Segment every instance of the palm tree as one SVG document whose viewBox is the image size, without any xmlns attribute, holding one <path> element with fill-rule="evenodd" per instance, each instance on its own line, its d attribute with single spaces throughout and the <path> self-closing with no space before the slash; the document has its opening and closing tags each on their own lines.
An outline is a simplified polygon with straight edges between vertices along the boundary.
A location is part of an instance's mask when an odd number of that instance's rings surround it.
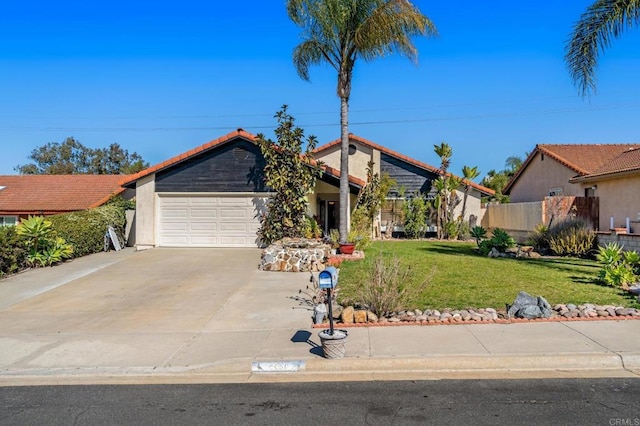
<svg viewBox="0 0 640 426">
<path fill-rule="evenodd" d="M 472 180 L 478 177 L 480 173 L 477 166 L 473 167 L 467 166 L 463 166 L 462 170 L 463 174 L 465 188 L 464 192 L 462 209 L 460 219 L 460 225 L 464 221 L 466 210 L 467 201 L 468 197 L 471 187 Z"/>
<path fill-rule="evenodd" d="M 443 141 L 440 145 L 434 145 L 434 151 L 440 158 L 441 164 L 440 168 L 441 176 L 434 181 L 432 185 L 440 201 L 438 204 L 437 223 L 438 228 L 437 233 L 439 239 L 444 238 L 446 233 L 444 227 L 447 218 L 448 198 L 448 187 L 447 170 L 450 164 L 452 153 L 452 147 Z"/>
<path fill-rule="evenodd" d="M 410 37 L 417 35 L 436 35 L 436 29 L 428 17 L 422 14 L 410 1 L 404 0 L 287 0 L 287 9 L 290 19 L 303 30 L 302 36 L 303 40 L 293 51 L 293 61 L 299 75 L 304 80 L 309 80 L 309 66 L 326 62 L 338 72 L 337 93 L 341 103 L 340 123 L 341 127 L 340 196 L 340 210 L 339 227 L 341 242 L 345 242 L 348 231 L 349 197 L 348 176 L 348 151 L 349 147 L 348 116 L 349 102 L 354 65 L 358 58 L 368 61 L 398 52 L 417 63 L 417 50 Z"/>
<path fill-rule="evenodd" d="M 595 74 L 598 58 L 610 45 L 612 40 L 618 37 L 625 29 L 634 27 L 640 23 L 640 0 L 596 0 L 581 16 L 579 21 L 575 25 L 570 39 L 567 45 L 565 59 L 567 63 L 571 77 L 583 96 L 596 90 L 596 78 Z"/>
</svg>

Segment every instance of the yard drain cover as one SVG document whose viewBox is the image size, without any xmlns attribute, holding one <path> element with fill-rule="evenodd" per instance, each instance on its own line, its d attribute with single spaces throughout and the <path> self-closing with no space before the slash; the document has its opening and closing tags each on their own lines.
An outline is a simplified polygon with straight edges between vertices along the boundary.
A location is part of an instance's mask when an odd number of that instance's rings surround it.
<svg viewBox="0 0 640 426">
<path fill-rule="evenodd" d="M 271 362 L 252 362 L 252 372 L 296 372 L 304 369 L 305 365 L 304 361 L 273 361 Z"/>
</svg>

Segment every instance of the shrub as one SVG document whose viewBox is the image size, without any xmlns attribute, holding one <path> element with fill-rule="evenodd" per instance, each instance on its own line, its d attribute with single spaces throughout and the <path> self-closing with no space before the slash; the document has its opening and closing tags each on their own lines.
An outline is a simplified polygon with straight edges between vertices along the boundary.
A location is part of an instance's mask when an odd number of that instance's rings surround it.
<svg viewBox="0 0 640 426">
<path fill-rule="evenodd" d="M 490 239 L 492 247 L 498 249 L 496 250 L 503 251 L 510 247 L 515 247 L 515 241 L 507 232 L 500 228 L 495 228 L 492 233 L 492 238 Z"/>
<path fill-rule="evenodd" d="M 422 293 L 434 274 L 433 269 L 420 286 L 407 285 L 407 281 L 411 274 L 411 266 L 402 263 L 398 257 L 390 258 L 378 254 L 373 260 L 373 265 L 360 279 L 354 298 L 354 302 L 365 307 L 380 317 L 389 315 L 393 312 L 407 307 L 407 303 L 417 295 Z"/>
<path fill-rule="evenodd" d="M 622 247 L 616 243 L 610 243 L 603 247 L 599 247 L 597 257 L 598 262 L 603 266 L 599 273 L 599 279 L 604 283 L 616 287 L 620 287 L 627 290 L 630 284 L 636 283 L 640 277 L 640 255 L 634 251 L 630 251 L 624 252 Z"/>
<path fill-rule="evenodd" d="M 25 246 L 27 249 L 27 264 L 34 266 L 50 266 L 72 256 L 73 250 L 72 246 L 63 239 L 55 234 L 52 222 L 41 216 L 30 216 L 27 220 L 22 220 L 20 224 L 16 226 L 16 233 L 23 238 Z"/>
<path fill-rule="evenodd" d="M 119 236 L 123 238 L 126 221 L 125 210 L 121 205 L 115 204 L 108 204 L 103 206 L 88 210 L 69 213 L 52 216 L 48 218 L 52 223 L 57 235 L 63 238 L 74 247 L 74 257 L 79 257 L 98 252 L 103 251 L 104 247 L 104 236 L 109 226 L 112 226 Z"/>
<path fill-rule="evenodd" d="M 596 239 L 596 235 L 588 221 L 580 218 L 575 218 L 560 222 L 552 226 L 548 231 L 548 242 L 550 250 L 555 254 L 559 256 L 570 256 L 583 257 L 589 254 L 594 248 Z"/>
<path fill-rule="evenodd" d="M 0 277 L 9 274 L 15 273 L 22 269 L 26 266 L 27 256 L 27 251 L 23 241 L 19 235 L 18 235 L 16 227 L 12 226 L 7 227 L 0 227 Z"/>
<path fill-rule="evenodd" d="M 471 236 L 471 230 L 470 223 L 467 221 L 459 221 L 457 224 L 457 236 L 458 240 L 462 240 L 464 241 L 468 240 Z"/>
<path fill-rule="evenodd" d="M 503 252 L 508 248 L 516 245 L 514 240 L 507 232 L 500 228 L 494 228 L 491 239 L 481 240 L 482 236 L 487 234 L 483 227 L 475 227 L 472 231 L 472 235 L 476 235 L 474 237 L 478 243 L 479 250 L 481 254 L 486 255 L 494 248 L 499 251 Z"/>
<path fill-rule="evenodd" d="M 548 227 L 543 224 L 539 224 L 529 236 L 527 242 L 527 244 L 533 247 L 537 253 L 547 253 L 549 250 L 549 231 Z"/>
<path fill-rule="evenodd" d="M 423 237 L 426 229 L 428 207 L 428 203 L 424 196 L 420 194 L 416 194 L 413 198 L 408 199 L 404 201 L 402 208 L 404 219 L 404 229 L 406 237 L 411 239 L 415 239 Z"/>
<path fill-rule="evenodd" d="M 487 231 L 484 227 L 480 226 L 474 226 L 470 231 L 470 235 L 476 242 L 479 248 L 480 248 L 481 242 L 485 239 L 487 235 Z"/>
</svg>

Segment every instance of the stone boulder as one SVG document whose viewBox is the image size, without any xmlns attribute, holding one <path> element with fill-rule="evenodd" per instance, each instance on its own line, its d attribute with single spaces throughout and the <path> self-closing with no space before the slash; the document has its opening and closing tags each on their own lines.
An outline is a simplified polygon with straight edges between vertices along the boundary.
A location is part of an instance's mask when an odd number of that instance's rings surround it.
<svg viewBox="0 0 640 426">
<path fill-rule="evenodd" d="M 541 296 L 536 297 L 532 296 L 522 290 L 518 294 L 512 305 L 508 308 L 508 315 L 512 317 L 519 318 L 533 319 L 538 318 L 549 318 L 551 315 L 551 307 L 547 301 Z"/>
</svg>

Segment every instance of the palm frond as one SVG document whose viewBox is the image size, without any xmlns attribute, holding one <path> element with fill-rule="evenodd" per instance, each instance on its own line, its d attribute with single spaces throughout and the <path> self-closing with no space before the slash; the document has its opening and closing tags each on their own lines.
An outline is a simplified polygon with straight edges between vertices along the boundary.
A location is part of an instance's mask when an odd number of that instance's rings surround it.
<svg viewBox="0 0 640 426">
<path fill-rule="evenodd" d="M 427 36 L 437 36 L 437 31 L 435 26 L 428 17 L 424 15 L 410 2 L 406 0 L 388 0 L 375 2 L 365 1 L 359 3 L 367 3 L 369 7 L 375 6 L 374 10 L 369 10 L 363 6 L 363 11 L 367 14 L 360 23 L 355 33 L 354 43 L 357 47 L 359 55 L 368 61 L 396 52 L 405 56 L 413 62 L 417 62 L 417 51 L 411 37 L 420 35 Z"/>
<path fill-rule="evenodd" d="M 296 46 L 292 54 L 294 65 L 299 75 L 302 79 L 308 81 L 310 80 L 309 71 L 310 66 L 318 64 L 325 60 L 332 66 L 337 69 L 337 65 L 330 46 L 323 44 L 319 41 L 314 39 L 306 40 Z"/>
<path fill-rule="evenodd" d="M 599 57 L 610 45 L 613 39 L 617 39 L 625 29 L 632 28 L 640 23 L 640 0 L 598 0 L 581 15 L 579 20 L 574 26 L 573 32 L 566 48 L 565 60 L 573 81 L 583 96 L 587 95 L 591 92 L 595 93 L 596 87 L 596 70 Z"/>
</svg>

